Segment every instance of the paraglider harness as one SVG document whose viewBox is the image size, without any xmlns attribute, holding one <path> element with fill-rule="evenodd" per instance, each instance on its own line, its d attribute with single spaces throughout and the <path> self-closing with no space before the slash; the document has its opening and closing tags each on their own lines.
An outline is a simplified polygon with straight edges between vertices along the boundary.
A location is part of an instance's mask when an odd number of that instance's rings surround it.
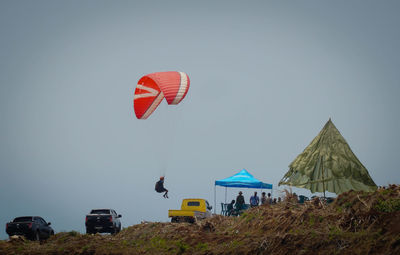
<svg viewBox="0 0 400 255">
<path fill-rule="evenodd" d="M 159 193 L 165 192 L 164 197 L 167 198 L 168 198 L 168 194 L 167 196 L 168 190 L 164 188 L 164 180 L 160 180 L 156 182 L 155 187 L 155 191 Z"/>
<path fill-rule="evenodd" d="M 155 191 L 159 193 L 165 192 L 166 190 L 163 185 L 164 180 L 163 182 L 163 180 L 159 180 L 158 182 L 157 180 L 155 187 Z"/>
</svg>

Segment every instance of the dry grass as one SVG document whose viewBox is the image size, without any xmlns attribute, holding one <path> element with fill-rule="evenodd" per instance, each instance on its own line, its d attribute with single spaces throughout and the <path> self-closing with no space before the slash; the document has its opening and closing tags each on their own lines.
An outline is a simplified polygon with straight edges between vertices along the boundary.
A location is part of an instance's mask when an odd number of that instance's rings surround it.
<svg viewBox="0 0 400 255">
<path fill-rule="evenodd" d="M 75 232 L 61 233 L 42 243 L 21 240 L 9 241 L 0 241 L 0 254 L 400 254 L 400 188 L 396 185 L 392 185 L 386 189 L 381 189 L 373 193 L 353 192 L 348 192 L 339 196 L 333 204 L 326 205 L 317 200 L 301 205 L 294 202 L 292 193 L 287 190 L 286 199 L 281 203 L 273 206 L 265 205 L 250 209 L 239 217 L 233 217 L 215 216 L 209 219 L 193 224 L 185 223 L 174 224 L 170 223 L 148 222 L 128 227 L 115 236 L 95 235 L 82 235 Z"/>
</svg>

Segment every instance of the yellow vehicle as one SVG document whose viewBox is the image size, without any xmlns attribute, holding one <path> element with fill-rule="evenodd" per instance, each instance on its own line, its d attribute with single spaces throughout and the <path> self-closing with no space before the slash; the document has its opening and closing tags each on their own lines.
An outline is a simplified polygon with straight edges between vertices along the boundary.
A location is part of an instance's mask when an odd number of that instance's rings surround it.
<svg viewBox="0 0 400 255">
<path fill-rule="evenodd" d="M 169 210 L 168 215 L 171 219 L 171 222 L 188 222 L 193 223 L 197 220 L 200 220 L 206 218 L 211 217 L 212 213 L 211 212 L 212 206 L 210 206 L 207 200 L 203 199 L 183 199 L 181 207 L 181 210 Z"/>
</svg>

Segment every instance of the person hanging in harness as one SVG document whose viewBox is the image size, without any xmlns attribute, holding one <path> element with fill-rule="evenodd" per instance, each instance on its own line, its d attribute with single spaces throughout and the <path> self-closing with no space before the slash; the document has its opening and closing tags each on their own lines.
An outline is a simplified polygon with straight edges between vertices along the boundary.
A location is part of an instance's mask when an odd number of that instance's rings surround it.
<svg viewBox="0 0 400 255">
<path fill-rule="evenodd" d="M 163 196 L 164 198 L 168 198 L 168 191 L 164 186 L 164 178 L 165 177 L 161 176 L 159 181 L 156 182 L 155 188 L 156 192 L 160 193 L 165 192 Z"/>
</svg>

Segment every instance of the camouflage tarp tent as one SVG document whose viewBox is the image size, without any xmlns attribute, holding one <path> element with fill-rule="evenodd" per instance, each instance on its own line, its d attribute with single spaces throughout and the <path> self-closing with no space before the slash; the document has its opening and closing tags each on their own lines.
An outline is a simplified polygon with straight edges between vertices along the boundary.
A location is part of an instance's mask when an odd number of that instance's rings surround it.
<svg viewBox="0 0 400 255">
<path fill-rule="evenodd" d="M 278 184 L 281 185 L 289 185 L 309 189 L 312 193 L 329 191 L 338 194 L 351 190 L 360 191 L 374 191 L 377 187 L 367 170 L 354 154 L 345 140 L 330 119 L 320 132 L 305 149 L 289 166 L 289 170 Z"/>
</svg>

